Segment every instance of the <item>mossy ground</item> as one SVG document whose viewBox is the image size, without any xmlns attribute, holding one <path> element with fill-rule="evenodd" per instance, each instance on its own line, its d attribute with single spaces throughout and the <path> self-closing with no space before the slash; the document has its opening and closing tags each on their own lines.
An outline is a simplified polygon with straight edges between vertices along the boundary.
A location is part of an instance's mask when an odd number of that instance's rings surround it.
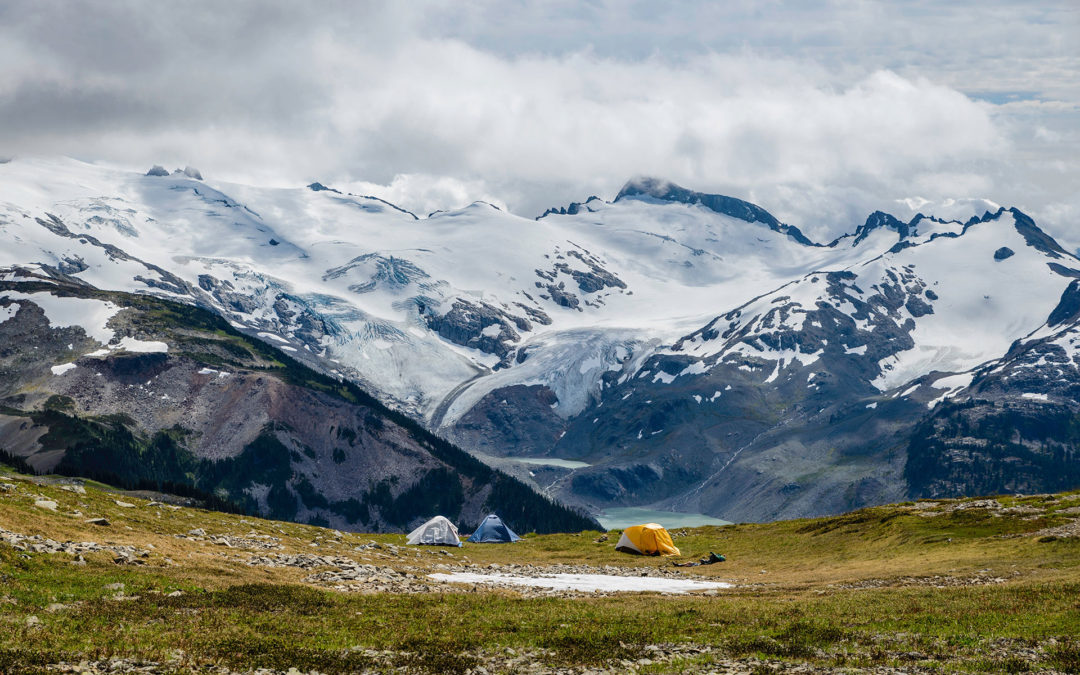
<svg viewBox="0 0 1080 675">
<path fill-rule="evenodd" d="M 427 570 L 442 562 L 663 566 L 672 560 L 630 557 L 613 551 L 614 536 L 597 544 L 599 533 L 529 536 L 514 546 L 475 545 L 443 552 L 409 547 L 393 558 L 382 549 L 354 550 L 370 541 L 403 545 L 402 535 L 337 534 L 316 527 L 192 509 L 148 508 L 145 501 L 88 482 L 86 495 L 0 475 L 18 488 L 0 492 L 0 527 L 17 533 L 69 540 L 153 547 L 145 566 L 116 565 L 108 553 L 89 554 L 86 566 L 73 566 L 69 555 L 25 553 L 0 543 L 0 672 L 31 671 L 48 662 L 120 657 L 163 662 L 183 651 L 183 663 L 345 672 L 390 668 L 432 672 L 463 672 L 476 664 L 476 653 L 507 648 L 533 650 L 552 667 L 608 665 L 640 656 L 645 646 L 684 643 L 714 647 L 711 652 L 642 667 L 645 673 L 705 669 L 713 658 L 751 656 L 850 668 L 888 665 L 937 671 L 1006 672 L 1053 669 L 1080 673 L 1080 539 L 1033 535 L 1079 516 L 1080 494 L 998 499 L 1000 507 L 955 509 L 956 503 L 876 507 L 836 517 L 677 531 L 675 541 L 689 560 L 713 551 L 725 553 L 728 562 L 689 570 L 737 584 L 715 596 L 638 594 L 583 598 L 522 596 L 505 590 L 403 594 L 350 594 L 303 585 L 304 569 L 253 567 L 240 561 L 247 552 L 174 536 L 198 528 L 213 533 L 274 535 L 288 553 L 343 555 L 374 564 Z M 358 647 L 393 651 L 396 660 L 379 661 Z M 33 506 L 38 497 L 58 502 L 56 513 Z M 87 526 L 85 519 L 102 516 L 111 521 L 108 527 Z M 133 509 L 116 505 L 116 499 L 136 504 Z"/>
</svg>

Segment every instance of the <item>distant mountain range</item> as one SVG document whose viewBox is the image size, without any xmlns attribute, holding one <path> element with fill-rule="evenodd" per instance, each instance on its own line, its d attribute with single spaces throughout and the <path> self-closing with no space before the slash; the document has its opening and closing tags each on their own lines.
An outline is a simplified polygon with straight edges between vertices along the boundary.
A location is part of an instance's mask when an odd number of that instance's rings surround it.
<svg viewBox="0 0 1080 675">
<path fill-rule="evenodd" d="M 1049 491 L 1080 486 L 1077 347 L 1080 312 L 1080 262 L 1018 209 L 1000 209 L 960 223 L 919 215 L 907 223 L 877 211 L 856 232 L 819 244 L 756 205 L 735 198 L 699 193 L 655 179 L 634 179 L 610 202 L 594 197 L 528 220 L 483 203 L 422 218 L 377 198 L 352 195 L 318 183 L 296 189 L 267 189 L 203 181 L 196 170 L 145 176 L 64 160 L 15 160 L 0 166 L 0 261 L 8 281 L 46 277 L 66 286 L 150 296 L 205 309 L 247 340 L 261 339 L 332 381 L 352 383 L 463 448 L 558 499 L 593 510 L 638 504 L 746 521 L 823 514 L 918 496 Z M 7 405 L 25 410 L 45 404 L 31 392 L 52 391 L 74 400 L 70 413 L 106 414 L 113 403 L 96 406 L 87 389 L 64 393 L 56 382 L 79 377 L 82 359 L 129 334 L 79 321 L 70 324 L 72 353 L 34 354 L 37 369 L 3 391 Z M 344 500 L 348 490 L 317 487 L 326 501 Z M 5 358 L 26 360 L 33 345 L 20 342 Z M 392 492 L 419 484 L 407 469 Z M 234 444 L 213 456 L 235 458 L 243 446 Z M 292 494 L 308 489 L 295 476 L 286 481 Z M 65 320 L 42 307 L 54 330 Z M 303 499 L 309 517 L 329 517 Z M 397 451 L 373 450 L 364 463 Z M 52 374 L 70 361 L 77 370 Z"/>
</svg>

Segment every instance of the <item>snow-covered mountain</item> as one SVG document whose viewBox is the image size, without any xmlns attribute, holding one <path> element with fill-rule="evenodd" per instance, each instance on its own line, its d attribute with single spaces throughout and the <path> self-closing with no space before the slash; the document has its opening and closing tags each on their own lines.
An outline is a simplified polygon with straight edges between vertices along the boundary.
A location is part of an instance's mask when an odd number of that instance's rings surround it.
<svg viewBox="0 0 1080 675">
<path fill-rule="evenodd" d="M 702 194 L 653 179 L 633 180 L 610 202 L 594 197 L 528 220 L 479 202 L 462 209 L 420 217 L 376 198 L 347 194 L 317 183 L 293 189 L 270 189 L 203 181 L 195 170 L 143 176 L 65 160 L 16 159 L 0 167 L 0 265 L 40 263 L 102 289 L 147 293 L 202 306 L 331 375 L 354 380 L 431 428 L 500 465 L 508 454 L 576 460 L 589 467 L 518 469 L 554 495 L 593 507 L 650 503 L 744 519 L 818 513 L 906 495 L 920 482 L 905 473 L 914 427 L 959 402 L 1020 367 L 1021 354 L 1054 351 L 1036 364 L 1074 363 L 1075 347 L 1063 319 L 1080 263 L 1019 211 L 1002 209 L 962 223 L 920 215 L 907 224 L 878 211 L 853 233 L 826 244 L 816 244 L 760 207 L 734 198 Z M 1001 397 L 1027 404 L 1074 406 L 1040 374 L 1021 393 L 1014 384 L 1000 384 Z"/>
</svg>

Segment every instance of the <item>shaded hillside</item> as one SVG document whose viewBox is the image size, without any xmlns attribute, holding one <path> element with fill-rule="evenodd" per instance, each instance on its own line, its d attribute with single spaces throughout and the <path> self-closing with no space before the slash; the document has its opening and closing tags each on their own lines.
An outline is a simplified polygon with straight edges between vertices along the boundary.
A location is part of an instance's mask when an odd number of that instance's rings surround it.
<svg viewBox="0 0 1080 675">
<path fill-rule="evenodd" d="M 216 507 L 354 530 L 401 531 L 435 513 L 443 513 L 468 528 L 492 510 L 523 531 L 576 531 L 596 524 L 538 494 L 520 482 L 490 468 L 398 412 L 390 410 L 355 385 L 313 371 L 283 351 L 247 337 L 211 312 L 158 298 L 103 291 L 33 270 L 21 270 L 0 286 L 0 449 L 9 460 L 24 468 L 97 478 L 130 488 L 152 488 L 202 497 Z"/>
</svg>

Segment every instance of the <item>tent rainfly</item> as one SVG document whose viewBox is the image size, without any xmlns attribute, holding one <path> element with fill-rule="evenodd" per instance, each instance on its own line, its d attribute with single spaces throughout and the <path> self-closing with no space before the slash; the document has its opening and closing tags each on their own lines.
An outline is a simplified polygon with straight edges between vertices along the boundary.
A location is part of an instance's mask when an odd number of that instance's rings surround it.
<svg viewBox="0 0 1080 675">
<path fill-rule="evenodd" d="M 457 529 L 448 519 L 442 516 L 435 516 L 414 530 L 408 535 L 406 543 L 410 545 L 431 545 L 462 546 Z"/>
<path fill-rule="evenodd" d="M 679 549 L 675 547 L 669 534 L 661 525 L 654 523 L 648 523 L 640 525 L 632 526 L 625 529 L 616 546 L 616 551 L 642 555 L 681 555 Z"/>
<path fill-rule="evenodd" d="M 495 514 L 492 514 L 487 516 L 477 528 L 473 534 L 469 536 L 467 541 L 470 543 L 511 543 L 520 540 L 520 537 L 515 533 Z"/>
</svg>

